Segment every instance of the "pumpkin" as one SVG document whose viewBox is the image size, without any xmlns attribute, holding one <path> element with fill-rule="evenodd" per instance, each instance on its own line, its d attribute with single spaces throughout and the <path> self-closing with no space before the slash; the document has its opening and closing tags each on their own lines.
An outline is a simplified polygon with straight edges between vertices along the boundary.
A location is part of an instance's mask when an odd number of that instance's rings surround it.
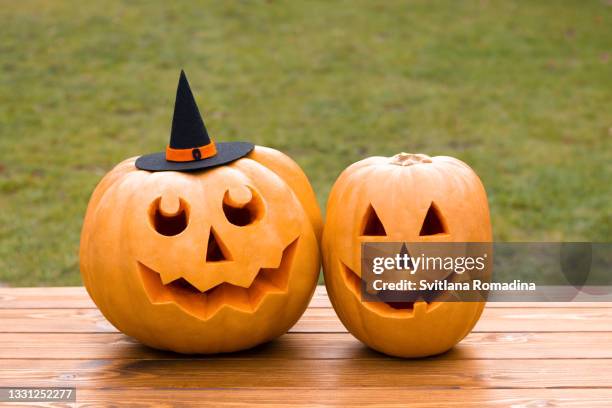
<svg viewBox="0 0 612 408">
<path fill-rule="evenodd" d="M 270 340 L 286 332 L 304 312 L 315 289 L 320 267 L 318 240 L 322 227 L 320 212 L 310 184 L 298 165 L 285 155 L 273 149 L 257 146 L 247 156 L 229 164 L 198 172 L 152 172 L 136 169 L 134 157 L 119 164 L 103 178 L 93 193 L 87 209 L 81 236 L 80 265 L 83 281 L 91 297 L 107 319 L 121 331 L 152 347 L 184 353 L 218 353 L 245 349 Z"/>
<path fill-rule="evenodd" d="M 394 356 L 407 357 L 429 356 L 447 351 L 468 334 L 479 318 L 484 307 L 484 302 L 443 302 L 432 299 L 410 303 L 361 302 L 361 242 L 491 242 L 490 218 L 485 190 L 477 175 L 464 163 L 452 157 L 429 157 L 425 155 L 401 153 L 391 157 L 371 157 L 358 162 L 345 169 L 333 186 L 328 202 L 322 245 L 325 284 L 332 304 L 341 321 L 354 336 L 375 350 Z"/>
</svg>

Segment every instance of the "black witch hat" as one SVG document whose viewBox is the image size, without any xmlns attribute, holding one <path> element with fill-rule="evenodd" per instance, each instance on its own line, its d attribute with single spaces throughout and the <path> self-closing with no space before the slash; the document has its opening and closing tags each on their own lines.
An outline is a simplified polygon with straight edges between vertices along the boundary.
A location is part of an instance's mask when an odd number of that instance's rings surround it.
<svg viewBox="0 0 612 408">
<path fill-rule="evenodd" d="M 248 154 L 254 148 L 253 144 L 245 142 L 231 142 L 215 143 L 209 136 L 186 77 L 184 71 L 181 71 L 177 90 L 169 145 L 164 152 L 150 154 L 139 157 L 135 163 L 137 168 L 150 171 L 193 171 L 213 167 L 234 161 Z"/>
</svg>

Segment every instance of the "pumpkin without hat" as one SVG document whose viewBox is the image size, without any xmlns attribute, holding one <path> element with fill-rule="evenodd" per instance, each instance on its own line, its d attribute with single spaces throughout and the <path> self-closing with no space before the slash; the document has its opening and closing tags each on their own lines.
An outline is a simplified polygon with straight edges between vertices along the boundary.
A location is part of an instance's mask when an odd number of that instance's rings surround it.
<svg viewBox="0 0 612 408">
<path fill-rule="evenodd" d="M 361 243 L 367 242 L 491 242 L 491 230 L 489 212 L 485 190 L 477 175 L 465 163 L 450 157 L 429 157 L 425 155 L 404 153 L 389 157 L 371 157 L 351 165 L 339 176 L 330 193 L 322 242 L 324 273 L 328 294 L 336 312 L 347 329 L 360 340 L 374 349 L 391 355 L 405 357 L 421 357 L 440 353 L 448 350 L 468 334 L 478 320 L 484 307 L 484 302 L 444 302 L 433 299 L 408 303 L 394 302 L 361 302 Z"/>
</svg>

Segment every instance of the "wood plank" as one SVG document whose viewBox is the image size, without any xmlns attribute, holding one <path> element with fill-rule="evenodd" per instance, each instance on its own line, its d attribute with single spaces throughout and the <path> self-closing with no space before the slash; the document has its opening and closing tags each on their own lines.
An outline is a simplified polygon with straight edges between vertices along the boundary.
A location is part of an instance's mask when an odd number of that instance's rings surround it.
<svg viewBox="0 0 612 408">
<path fill-rule="evenodd" d="M 337 405 L 404 406 L 408 400 L 414 406 L 428 407 L 447 406 L 612 406 L 612 309 L 598 304 L 588 308 L 585 304 L 489 304 L 474 332 L 449 353 L 433 358 L 418 360 L 403 360 L 387 357 L 368 349 L 346 332 L 331 308 L 323 290 L 317 289 L 312 305 L 290 334 L 253 350 L 222 356 L 185 356 L 152 350 L 119 333 L 106 321 L 81 288 L 20 288 L 0 291 L 0 385 L 48 386 L 77 385 L 79 403 L 110 405 L 120 402 L 174 406 L 178 402 L 185 405 L 240 406 L 247 404 Z"/>
<path fill-rule="evenodd" d="M 31 333 L 79 333 L 118 332 L 102 315 L 97 309 L 0 309 L 0 333 L 12 333 L 16 332 Z M 295 332 L 347 332 L 334 313 L 332 309 L 308 309 L 299 321 L 291 330 Z"/>
<path fill-rule="evenodd" d="M 84 287 L 28 287 L 26 288 L 0 288 L 0 309 L 39 308 L 75 308 L 79 309 L 88 308 L 97 308 L 89 297 Z M 518 308 L 549 307 L 564 308 L 570 306 L 574 308 L 612 308 L 612 302 L 494 302 L 488 302 L 487 308 Z M 311 308 L 327 308 L 331 306 L 325 287 L 319 284 L 309 306 Z"/>
<path fill-rule="evenodd" d="M 0 332 L 25 332 L 29 333 L 56 332 L 74 333 L 81 332 L 115 332 L 117 331 L 101 314 L 98 309 L 0 309 Z"/>
<path fill-rule="evenodd" d="M 485 309 L 482 317 L 474 329 L 475 332 L 599 332 L 612 330 L 612 309 L 596 308 L 557 308 L 495 308 Z M 21 332 L 79 333 L 102 332 L 116 332 L 115 328 L 107 322 L 97 309 L 0 309 L 0 333 Z M 295 332 L 347 332 L 331 308 L 311 308 L 306 311 L 300 320 L 290 331 Z"/>
<path fill-rule="evenodd" d="M 352 388 L 337 389 L 321 388 L 308 388 L 294 389 L 278 388 L 262 390 L 254 389 L 128 389 L 77 389 L 77 401 L 82 404 L 91 404 L 95 406 L 110 406 L 129 403 L 130 407 L 173 407 L 177 405 L 184 406 L 238 407 L 249 406 L 292 406 L 301 407 L 324 406 L 405 407 L 421 408 L 456 407 L 571 407 L 582 406 L 595 408 L 602 407 L 609 408 L 612 397 L 612 389 L 517 389 L 429 390 L 409 389 L 401 388 L 370 388 L 366 389 Z"/>
<path fill-rule="evenodd" d="M 565 359 L 569 358 L 612 359 L 612 332 L 590 333 L 472 333 L 452 350 L 437 358 L 455 360 L 488 359 Z M 39 333 L 0 333 L 0 359 L 176 359 L 179 355 L 172 353 L 159 351 L 146 347 L 135 340 L 120 333 Z M 302 359 L 358 359 L 362 360 L 385 359 L 383 355 L 369 349 L 348 333 L 290 333 L 274 341 L 251 350 L 238 353 L 216 356 L 217 359 L 239 360 Z"/>
<path fill-rule="evenodd" d="M 386 359 L 364 360 L 261 360 L 193 359 L 188 357 L 174 360 L 47 360 L 43 359 L 5 360 L 0 361 L 0 386 L 59 386 L 74 385 L 80 388 L 146 387 L 159 388 L 278 388 L 337 388 L 400 387 L 408 389 L 428 389 L 553 388 L 612 388 L 612 365 L 608 359 L 546 360 L 447 360 L 436 358 L 416 360 Z"/>
<path fill-rule="evenodd" d="M 86 309 L 93 309 L 97 308 L 84 287 L 26 287 L 14 288 L 0 287 L 0 309 L 24 309 L 47 308 L 59 309 L 63 308 Z M 323 286 L 318 286 L 309 305 L 310 308 L 328 307 L 332 307 Z"/>
<path fill-rule="evenodd" d="M 78 309 L 87 308 L 96 308 L 95 303 L 91 300 L 84 287 L 28 287 L 12 288 L 2 287 L 0 290 L 0 309 L 40 308 L 74 308 Z"/>
<path fill-rule="evenodd" d="M 537 308 L 485 308 L 481 318 L 474 328 L 475 332 L 599 332 L 612 330 L 612 309 L 602 308 L 576 308 L 570 307 L 558 308 L 535 307 Z"/>
</svg>

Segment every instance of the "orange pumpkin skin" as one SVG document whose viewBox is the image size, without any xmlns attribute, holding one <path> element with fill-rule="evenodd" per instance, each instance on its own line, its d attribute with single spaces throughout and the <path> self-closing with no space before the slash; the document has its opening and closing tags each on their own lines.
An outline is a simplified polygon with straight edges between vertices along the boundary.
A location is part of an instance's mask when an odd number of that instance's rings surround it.
<svg viewBox="0 0 612 408">
<path fill-rule="evenodd" d="M 484 302 L 416 302 L 412 309 L 397 309 L 384 302 L 361 302 L 360 286 L 361 242 L 491 242 L 490 218 L 485 190 L 477 175 L 464 163 L 454 158 L 441 156 L 431 158 L 427 156 L 402 153 L 391 157 L 370 157 L 348 167 L 339 177 L 332 189 L 328 202 L 322 244 L 324 275 L 328 294 L 335 310 L 343 324 L 355 337 L 375 350 L 394 356 L 405 357 L 420 357 L 434 355 L 447 351 L 467 335 L 478 321 L 484 307 Z M 444 226 L 444 233 L 422 234 L 423 222 L 433 202 Z M 371 212 L 372 207 L 385 230 L 373 236 L 364 233 Z"/>
<path fill-rule="evenodd" d="M 257 146 L 249 155 L 232 163 L 201 172 L 149 172 L 136 169 L 133 157 L 119 164 L 103 178 L 93 193 L 86 214 L 81 236 L 80 265 L 83 281 L 91 297 L 107 319 L 121 331 L 152 347 L 184 353 L 215 353 L 242 350 L 270 340 L 286 332 L 304 312 L 316 286 L 320 265 L 318 241 L 322 228 L 322 221 L 314 193 L 306 177 L 297 164 L 277 150 Z"/>
</svg>

